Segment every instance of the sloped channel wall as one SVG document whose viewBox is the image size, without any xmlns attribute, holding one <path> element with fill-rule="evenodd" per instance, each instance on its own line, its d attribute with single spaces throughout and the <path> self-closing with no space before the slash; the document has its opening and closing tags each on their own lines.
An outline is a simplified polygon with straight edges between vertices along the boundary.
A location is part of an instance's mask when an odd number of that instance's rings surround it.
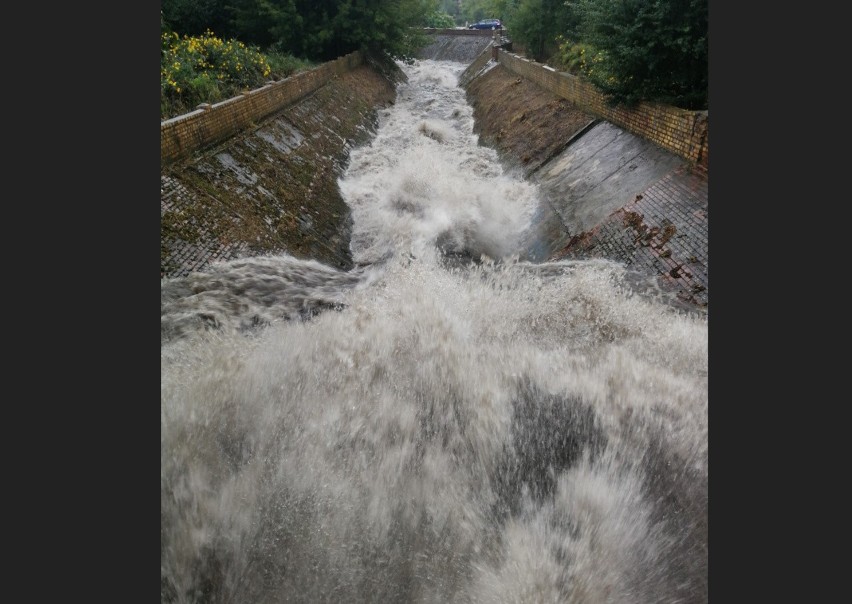
<svg viewBox="0 0 852 604">
<path fill-rule="evenodd" d="M 579 94 L 572 95 L 556 85 L 564 81 L 541 76 L 558 75 L 547 67 L 522 60 L 520 69 L 509 54 L 493 46 L 466 69 L 459 79 L 474 110 L 475 128 L 481 143 L 498 150 L 502 162 L 539 186 L 542 198 L 526 243 L 527 260 L 539 261 L 594 257 L 616 260 L 635 272 L 658 278 L 656 286 L 675 304 L 698 311 L 708 309 L 708 214 L 706 150 L 701 156 L 675 153 L 672 144 L 664 146 L 651 138 L 668 116 L 680 116 L 687 125 L 694 124 L 705 131 L 695 146 L 706 147 L 706 112 L 687 112 L 671 107 L 655 107 L 662 115 L 633 120 L 633 132 L 602 117 L 609 107 L 596 107 L 581 95 L 588 91 L 575 77 L 564 80 L 578 84 Z M 671 140 L 691 142 L 692 130 L 678 123 L 669 126 Z"/>
<path fill-rule="evenodd" d="M 363 55 L 356 51 L 332 61 L 324 63 L 316 68 L 244 93 L 240 95 L 215 104 L 207 104 L 193 112 L 161 122 L 161 163 L 169 163 L 211 144 L 222 141 L 286 106 L 294 103 L 325 85 L 334 77 L 350 71 L 364 63 Z"/>
<path fill-rule="evenodd" d="M 708 111 L 691 111 L 665 105 L 642 103 L 634 108 L 608 106 L 603 94 L 591 84 L 576 76 L 556 70 L 500 48 L 495 48 L 497 60 L 509 70 L 574 103 L 584 110 L 658 145 L 682 157 L 699 168 L 708 169 Z"/>
<path fill-rule="evenodd" d="M 345 270 L 353 266 L 349 246 L 352 214 L 341 196 L 337 181 L 347 165 L 351 149 L 368 142 L 375 134 L 379 109 L 395 101 L 397 81 L 405 77 L 395 64 L 383 64 L 354 53 L 308 72 L 216 106 L 161 123 L 161 278 L 179 277 L 207 269 L 214 262 L 283 252 Z"/>
</svg>

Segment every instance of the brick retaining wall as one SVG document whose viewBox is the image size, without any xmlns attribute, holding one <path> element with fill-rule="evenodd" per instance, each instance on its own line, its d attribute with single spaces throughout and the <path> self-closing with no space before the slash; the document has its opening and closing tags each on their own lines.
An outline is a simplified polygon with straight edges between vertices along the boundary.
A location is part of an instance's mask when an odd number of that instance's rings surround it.
<svg viewBox="0 0 852 604">
<path fill-rule="evenodd" d="M 494 48 L 498 61 L 509 70 L 574 103 L 582 109 L 648 140 L 684 158 L 697 167 L 706 171 L 708 167 L 708 111 L 692 111 L 664 105 L 643 103 L 634 108 L 607 105 L 605 95 L 590 83 L 576 76 L 553 69 L 502 49 Z"/>
<path fill-rule="evenodd" d="M 281 109 L 294 103 L 320 88 L 337 75 L 350 71 L 364 63 L 364 56 L 356 51 L 335 60 L 327 62 L 309 71 L 301 72 L 278 82 L 273 82 L 230 99 L 161 122 L 161 165 L 165 165 L 203 148 L 224 140 Z"/>
</svg>

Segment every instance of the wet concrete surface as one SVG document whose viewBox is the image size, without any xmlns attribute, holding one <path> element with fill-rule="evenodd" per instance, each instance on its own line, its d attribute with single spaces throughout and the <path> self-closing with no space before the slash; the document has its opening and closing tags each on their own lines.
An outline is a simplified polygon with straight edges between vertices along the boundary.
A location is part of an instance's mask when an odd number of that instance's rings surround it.
<svg viewBox="0 0 852 604">
<path fill-rule="evenodd" d="M 707 310 L 709 301 L 708 236 L 709 231 L 708 184 L 707 175 L 684 164 L 663 175 L 631 200 L 612 212 L 589 229 L 569 238 L 564 247 L 551 252 L 546 260 L 601 257 L 619 261 L 632 270 L 645 274 L 657 276 L 661 290 L 671 294 L 678 300 L 698 310 Z"/>
<path fill-rule="evenodd" d="M 550 210 L 549 219 L 560 228 L 552 229 L 532 257 L 537 260 L 601 257 L 619 261 L 632 270 L 657 277 L 661 289 L 672 294 L 681 302 L 702 310 L 708 309 L 708 214 L 708 175 L 679 157 L 609 123 L 602 122 L 581 137 L 534 175 L 533 180 L 539 182 Z"/>
<path fill-rule="evenodd" d="M 552 159 L 536 172 L 533 178 L 541 187 L 567 231 L 574 234 L 593 228 L 614 211 L 676 168 L 686 165 L 683 160 L 653 144 L 607 122 L 600 122 L 577 139 L 563 152 Z"/>
<path fill-rule="evenodd" d="M 528 260 L 539 262 L 571 258 L 605 258 L 623 263 L 631 270 L 655 279 L 658 287 L 687 308 L 705 312 L 708 307 L 708 173 L 651 142 L 588 113 L 530 81 L 521 78 L 500 65 L 485 65 L 463 79 L 474 113 L 481 143 L 495 148 L 508 169 L 517 169 L 540 187 L 542 199 L 521 255 Z"/>
</svg>

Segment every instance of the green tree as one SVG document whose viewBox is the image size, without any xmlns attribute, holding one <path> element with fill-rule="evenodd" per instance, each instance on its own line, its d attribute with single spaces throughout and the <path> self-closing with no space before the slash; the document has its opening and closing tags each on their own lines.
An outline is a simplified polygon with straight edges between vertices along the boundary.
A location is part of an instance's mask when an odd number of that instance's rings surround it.
<svg viewBox="0 0 852 604">
<path fill-rule="evenodd" d="M 236 33 L 232 27 L 231 0 L 161 0 L 161 22 L 163 31 L 173 31 L 183 35 L 195 36 L 204 34 L 209 30 L 221 35 L 232 36 Z"/>
<path fill-rule="evenodd" d="M 294 0 L 231 0 L 232 26 L 238 37 L 248 43 L 255 44 L 265 49 L 281 45 L 285 41 L 290 45 L 289 41 L 295 38 L 303 24 L 302 18 L 298 12 Z"/>
<path fill-rule="evenodd" d="M 294 6 L 300 19 L 298 28 L 288 33 L 281 27 L 280 48 L 309 59 L 321 61 L 330 60 L 359 49 L 371 52 L 378 52 L 395 58 L 410 59 L 425 42 L 424 34 L 412 28 L 423 28 L 429 14 L 435 11 L 438 0 L 294 0 Z"/>
<path fill-rule="evenodd" d="M 455 22 L 452 16 L 446 12 L 436 11 L 427 16 L 425 26 L 432 28 L 452 28 L 455 26 Z"/>
<path fill-rule="evenodd" d="M 359 49 L 383 54 L 393 58 L 410 59 L 426 42 L 423 32 L 418 30 L 426 26 L 428 18 L 438 10 L 441 0 L 162 0 L 162 30 L 198 36 L 208 30 L 268 49 L 315 61 L 331 60 Z"/>
<path fill-rule="evenodd" d="M 558 50 L 559 42 L 564 37 L 573 35 L 578 19 L 571 5 L 562 0 L 519 0 L 506 7 L 508 14 L 504 23 L 513 38 L 523 45 L 534 60 L 544 62 Z"/>
<path fill-rule="evenodd" d="M 459 3 L 455 0 L 439 0 L 438 5 L 436 10 L 441 13 L 445 13 L 456 19 L 460 16 L 460 7 Z"/>
<path fill-rule="evenodd" d="M 708 59 L 707 28 L 707 0 L 577 0 L 576 5 L 580 18 L 580 33 L 582 40 L 597 50 L 597 63 L 587 76 L 595 85 L 608 95 L 611 102 L 632 105 L 642 100 L 659 102 L 689 109 L 707 109 Z"/>
<path fill-rule="evenodd" d="M 463 16 L 470 24 L 480 20 L 490 18 L 503 18 L 502 14 L 499 13 L 497 4 L 501 4 L 493 0 L 466 0 L 462 5 L 461 11 Z"/>
</svg>

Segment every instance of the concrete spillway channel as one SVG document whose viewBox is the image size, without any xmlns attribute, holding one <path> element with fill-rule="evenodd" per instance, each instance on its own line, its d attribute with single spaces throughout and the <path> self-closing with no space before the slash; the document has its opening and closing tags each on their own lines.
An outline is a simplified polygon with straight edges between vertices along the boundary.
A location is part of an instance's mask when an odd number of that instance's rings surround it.
<svg viewBox="0 0 852 604">
<path fill-rule="evenodd" d="M 526 245 L 526 258 L 537 262 L 570 257 L 604 257 L 622 262 L 639 272 L 657 275 L 661 286 L 674 292 L 679 300 L 700 310 L 708 307 L 707 232 L 708 228 L 707 173 L 694 170 L 687 160 L 586 111 L 494 61 L 492 49 L 500 40 L 489 35 L 469 35 L 463 31 L 439 35 L 420 54 L 418 58 L 457 61 L 470 64 L 459 80 L 472 106 L 481 143 L 497 150 L 504 164 L 540 186 L 543 200 Z M 219 260 L 284 252 L 345 270 L 353 266 L 349 248 L 351 216 L 336 183 L 347 164 L 350 150 L 371 140 L 377 125 L 378 110 L 395 101 L 396 82 L 405 76 L 391 65 L 368 61 L 334 77 L 312 93 L 224 141 L 161 167 L 161 278 L 183 276 Z"/>
</svg>

